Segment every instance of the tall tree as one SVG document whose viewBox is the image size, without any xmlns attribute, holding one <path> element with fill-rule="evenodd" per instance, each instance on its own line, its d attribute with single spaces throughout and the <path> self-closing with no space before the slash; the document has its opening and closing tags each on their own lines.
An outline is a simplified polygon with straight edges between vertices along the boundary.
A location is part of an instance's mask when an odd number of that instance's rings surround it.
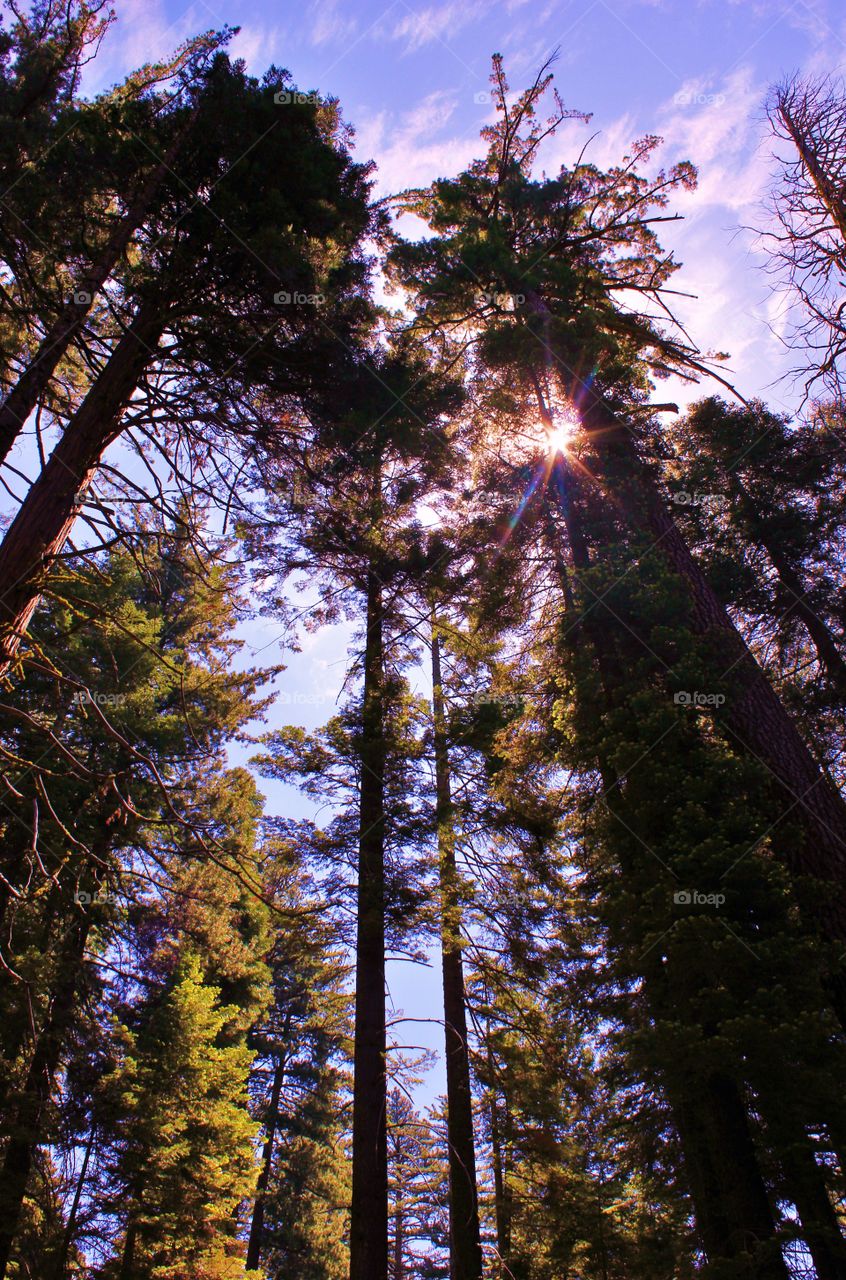
<svg viewBox="0 0 846 1280">
<path fill-rule="evenodd" d="M 433 698 L 433 743 L 435 763 L 436 812 L 439 876 L 441 949 L 447 1091 L 447 1133 L 449 1160 L 450 1262 L 452 1280 L 481 1280 L 482 1264 L 474 1139 L 473 1108 L 462 952 L 461 894 L 455 851 L 456 837 L 452 799 L 439 632 L 433 620 L 431 640 Z"/>
<path fill-rule="evenodd" d="M 534 119 L 549 78 L 544 76 L 511 104 L 500 58 L 495 60 L 492 82 L 500 119 L 485 132 L 489 153 L 456 180 L 442 180 L 404 200 L 437 234 L 419 242 L 399 245 L 391 252 L 394 274 L 416 297 L 416 327 L 429 333 L 474 331 L 474 368 L 523 418 L 523 440 L 543 438 L 547 430 L 577 416 L 591 446 L 596 487 L 609 505 L 609 537 L 620 537 L 620 515 L 633 531 L 647 529 L 688 602 L 689 627 L 713 654 L 700 676 L 708 689 L 730 671 L 732 679 L 723 722 L 737 748 L 762 761 L 780 783 L 779 814 L 799 812 L 804 832 L 801 842 L 785 841 L 782 851 L 798 884 L 808 879 L 828 885 L 824 894 L 803 894 L 803 909 L 833 941 L 846 936 L 846 805 L 820 767 L 679 533 L 642 451 L 641 428 L 651 374 L 674 368 L 691 377 L 704 368 L 695 349 L 661 327 L 639 302 L 645 295 L 662 308 L 667 282 L 677 264 L 660 252 L 652 223 L 662 220 L 671 191 L 692 185 L 694 173 L 688 164 L 646 179 L 639 171 L 656 145 L 654 137 L 640 141 L 622 164 L 603 174 L 583 162 L 551 179 L 532 180 L 531 169 L 541 142 L 566 114 L 560 105 L 545 127 Z M 827 979 L 842 1018 L 846 1018 L 845 974 L 836 960 Z M 519 450 L 519 432 L 509 442 Z"/>
<path fill-rule="evenodd" d="M 2 658 L 8 668 L 33 613 L 47 573 L 61 551 L 78 514 L 80 498 L 96 472 L 105 450 L 124 430 L 123 414 L 148 369 L 182 397 L 193 384 L 220 397 L 213 430 L 219 440 L 228 407 L 263 385 L 266 395 L 290 397 L 315 386 L 330 351 L 341 351 L 342 301 L 352 282 L 361 279 L 355 257 L 358 240 L 371 219 L 366 206 L 366 168 L 354 164 L 338 138 L 337 114 L 329 107 L 321 113 L 314 101 L 289 103 L 284 111 L 275 100 L 286 81 L 284 73 L 272 71 L 261 86 L 218 54 L 199 93 L 196 140 L 178 174 L 167 174 L 167 199 L 157 200 L 156 217 L 149 217 L 150 252 L 131 267 L 122 309 L 103 365 L 17 513 L 0 547 Z M 340 302 L 329 338 L 315 311 L 319 301 L 334 297 Z M 284 192 L 267 190 L 266 174 L 286 166 L 290 174 Z M 168 113 L 165 128 L 180 128 L 179 112 Z M 324 246 L 322 256 L 309 252 L 314 236 Z M 166 349 L 158 351 L 165 330 L 173 336 Z M 228 175 L 238 166 L 238 184 Z M 212 184 L 206 200 L 196 198 Z M 292 168 L 291 153 L 303 162 Z"/>
</svg>

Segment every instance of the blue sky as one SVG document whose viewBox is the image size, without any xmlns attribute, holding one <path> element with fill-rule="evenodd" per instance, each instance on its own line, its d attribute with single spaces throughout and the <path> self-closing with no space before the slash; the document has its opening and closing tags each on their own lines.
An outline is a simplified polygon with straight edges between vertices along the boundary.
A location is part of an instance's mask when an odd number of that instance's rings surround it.
<svg viewBox="0 0 846 1280">
<path fill-rule="evenodd" d="M 552 49 L 560 49 L 555 81 L 568 105 L 594 114 L 590 125 L 568 124 L 542 156 L 548 171 L 573 158 L 590 136 L 589 158 L 602 165 L 620 159 L 633 139 L 649 132 L 664 137 L 661 164 L 690 158 L 700 170 L 699 189 L 676 202 L 686 221 L 665 230 L 664 241 L 684 264 L 676 284 L 699 296 L 679 308 L 701 347 L 728 350 L 737 384 L 747 394 L 765 394 L 775 407 L 791 407 L 790 386 L 772 383 L 786 367 L 777 336 L 782 309 L 773 295 L 749 226 L 760 226 L 766 215 L 761 206 L 774 162 L 762 104 L 769 85 L 791 70 L 825 72 L 846 65 L 846 10 L 835 0 L 555 0 L 545 5 L 537 0 L 444 0 L 429 4 L 416 0 L 320 0 L 303 4 L 265 0 L 116 0 L 119 19 L 92 71 L 88 91 L 105 86 L 199 30 L 230 24 L 242 28 L 231 48 L 259 75 L 272 61 L 289 69 L 298 88 L 337 95 L 356 134 L 357 155 L 377 161 L 381 195 L 458 170 L 477 154 L 479 129 L 495 114 L 487 98 L 491 53 L 502 52 L 513 88 L 524 86 Z"/>
<path fill-rule="evenodd" d="M 355 127 L 357 156 L 377 161 L 379 195 L 458 171 L 478 153 L 480 128 L 495 115 L 487 95 L 491 53 L 502 52 L 513 89 L 523 87 L 554 47 L 560 48 L 555 81 L 568 106 L 594 113 L 590 126 L 570 122 L 543 154 L 546 171 L 574 158 L 590 136 L 589 158 L 601 165 L 620 160 L 632 140 L 647 133 L 662 135 L 661 164 L 690 158 L 700 170 L 699 187 L 674 204 L 685 220 L 666 229 L 663 239 L 684 265 L 674 284 L 698 297 L 681 303 L 678 311 L 701 348 L 729 352 L 731 376 L 745 395 L 762 395 L 778 410 L 794 407 L 790 384 L 778 380 L 788 364 L 778 338 L 784 323 L 784 307 L 773 294 L 763 255 L 750 228 L 766 224 L 765 196 L 774 164 L 763 105 L 768 86 L 790 71 L 828 72 L 846 65 L 846 9 L 836 0 L 556 0 L 444 0 L 429 4 L 416 0 L 317 0 L 313 3 L 230 0 L 116 0 L 119 19 L 89 77 L 87 91 L 102 89 L 197 31 L 228 24 L 242 27 L 232 47 L 258 75 L 272 62 L 289 69 L 298 88 L 339 96 L 345 117 Z M 273 625 L 262 621 L 249 631 L 249 648 L 259 662 L 288 661 L 273 721 L 317 725 L 329 717 L 346 670 L 348 631 L 337 627 L 306 636 L 299 656 L 279 652 Z M 402 966 L 391 970 L 391 995 L 411 1016 L 436 1017 L 438 977 Z M 694 399 L 697 393 L 672 384 L 658 390 L 658 399 Z M 422 1023 L 419 1039 L 436 1046 L 441 1038 L 438 1027 Z M 272 793 L 271 809 L 290 801 Z"/>
</svg>

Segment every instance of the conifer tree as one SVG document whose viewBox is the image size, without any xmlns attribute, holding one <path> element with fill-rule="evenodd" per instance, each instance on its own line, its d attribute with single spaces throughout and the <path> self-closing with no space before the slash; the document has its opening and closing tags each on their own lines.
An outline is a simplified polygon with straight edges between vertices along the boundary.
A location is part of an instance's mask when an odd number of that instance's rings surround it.
<svg viewBox="0 0 846 1280">
<path fill-rule="evenodd" d="M 171 386 L 178 404 L 190 389 L 199 404 L 216 395 L 220 408 L 212 418 L 211 439 L 226 438 L 227 405 L 242 404 L 257 387 L 280 400 L 307 393 L 324 371 L 327 357 L 344 350 L 340 339 L 355 323 L 354 315 L 345 320 L 344 299 L 352 283 L 361 283 L 356 245 L 368 222 L 366 168 L 353 163 L 338 138 L 337 114 L 329 106 L 321 113 L 314 101 L 278 105 L 286 73 L 271 70 L 261 86 L 219 53 L 191 102 L 165 115 L 163 129 L 184 129 L 187 115 L 197 144 L 184 153 L 178 174 L 169 173 L 146 223 L 151 247 L 127 273 L 120 317 L 105 330 L 103 363 L 19 509 L 0 546 L 2 657 L 6 669 L 17 651 L 39 597 L 45 576 L 64 546 L 78 514 L 80 500 L 99 467 L 104 451 L 125 429 L 124 412 L 150 369 Z M 315 307 L 328 298 L 338 306 L 331 331 L 318 322 Z M 266 174 L 286 167 L 286 189 L 268 192 Z M 322 258 L 305 250 L 315 235 L 325 247 Z M 244 419 L 230 411 L 229 424 L 244 432 Z M 221 178 L 238 164 L 238 185 Z M 174 336 L 165 349 L 158 350 L 165 331 Z M 197 199 L 214 177 L 208 197 Z M 302 163 L 290 164 L 292 151 Z M 167 151 L 168 139 L 156 151 Z"/>
<path fill-rule="evenodd" d="M 653 137 L 637 143 L 622 165 L 603 173 L 583 162 L 553 178 L 532 179 L 531 168 L 541 142 L 567 114 L 560 104 L 545 126 L 534 118 L 550 77 L 544 75 L 512 105 L 499 57 L 491 77 L 500 120 L 485 131 L 489 153 L 456 180 L 441 180 L 425 191 L 407 194 L 402 205 L 425 219 L 435 234 L 414 244 L 398 244 L 391 253 L 394 275 L 415 295 L 417 329 L 426 332 L 473 329 L 474 371 L 490 404 L 498 391 L 500 405 L 523 422 L 523 448 L 533 433 L 536 444 L 577 417 L 590 447 L 596 489 L 608 504 L 609 553 L 622 533 L 620 517 L 630 531 L 646 530 L 677 582 L 692 634 L 703 639 L 701 681 L 709 688 L 732 674 L 723 721 L 735 748 L 762 762 L 779 783 L 779 814 L 801 816 L 803 839 L 785 841 L 781 851 L 796 882 L 826 884 L 825 892 L 800 895 L 809 918 L 835 943 L 846 934 L 846 805 L 820 767 L 679 533 L 640 447 L 650 376 L 674 368 L 691 377 L 704 369 L 696 350 L 658 324 L 639 302 L 643 295 L 661 306 L 667 282 L 678 264 L 660 252 L 652 224 L 661 219 L 672 190 L 692 186 L 695 176 L 689 164 L 646 178 L 640 172 L 657 143 Z M 845 1018 L 843 971 L 836 960 L 826 980 L 841 1018 Z M 566 537 L 579 539 L 575 521 L 570 520 Z M 520 454 L 520 431 L 509 442 Z"/>
</svg>

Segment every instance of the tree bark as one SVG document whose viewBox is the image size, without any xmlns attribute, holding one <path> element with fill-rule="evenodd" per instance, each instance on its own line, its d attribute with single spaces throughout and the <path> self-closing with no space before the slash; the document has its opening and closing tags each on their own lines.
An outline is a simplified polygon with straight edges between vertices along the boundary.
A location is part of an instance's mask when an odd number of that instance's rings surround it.
<svg viewBox="0 0 846 1280">
<path fill-rule="evenodd" d="M 78 280 L 74 292 L 43 337 L 34 356 L 0 406 L 0 465 L 4 462 L 22 429 L 71 343 L 81 329 L 92 307 L 94 300 L 113 271 L 147 213 L 156 194 L 167 176 L 197 117 L 196 109 L 161 161 L 152 171 L 122 218 L 114 228 L 97 259 Z"/>
<path fill-rule="evenodd" d="M 714 1074 L 704 1081 L 690 1080 L 684 1085 L 668 1086 L 668 1095 L 679 1135 L 700 1238 L 709 1261 L 734 1260 L 743 1268 L 735 1274 L 754 1280 L 789 1280 L 789 1274 L 779 1247 L 771 1205 L 760 1171 L 744 1103 L 734 1080 Z"/>
<path fill-rule="evenodd" d="M 776 1228 L 749 1127 L 746 1109 L 737 1082 L 726 1075 L 691 1076 L 681 1084 L 667 1071 L 665 1089 L 681 1141 L 698 1232 L 710 1260 L 737 1260 L 745 1268 L 742 1254 L 755 1252 L 754 1270 L 737 1272 L 753 1280 L 789 1280 L 776 1238 Z M 626 656 L 615 642 L 616 630 L 602 625 L 601 603 L 585 610 L 578 628 L 592 649 L 600 677 L 601 697 L 609 710 L 613 705 Z M 576 574 L 590 567 L 590 556 L 577 500 L 581 481 L 573 468 L 562 458 L 554 470 Z M 653 1016 L 659 1017 L 664 1008 L 676 1009 L 678 998 L 675 974 L 644 974 L 646 1000 Z M 607 805 L 614 808 L 616 775 L 606 761 L 598 761 Z M 547 532 L 559 576 L 564 571 L 557 554 L 555 527 L 546 508 Z M 622 870 L 627 877 L 632 869 L 624 864 Z"/>
<path fill-rule="evenodd" d="M 286 1070 L 287 1056 L 283 1053 L 278 1059 L 274 1072 L 266 1130 L 266 1136 L 262 1152 L 262 1166 L 257 1185 L 245 1264 L 247 1270 L 259 1268 L 263 1241 L 265 1201 L 270 1178 L 278 1114 L 279 1100 Z M 283 1032 L 283 1039 L 287 1037 L 290 1025 L 290 1018 L 286 1017 Z"/>
<path fill-rule="evenodd" d="M 46 575 L 64 546 L 78 513 L 78 500 L 97 469 L 106 448 L 120 433 L 120 417 L 155 349 L 165 325 L 160 306 L 153 300 L 144 302 L 61 437 L 38 479 L 32 486 L 0 546 L 0 677 L 7 671 L 16 654 L 36 608 Z"/>
<path fill-rule="evenodd" d="M 73 1200 L 68 1215 L 62 1238 L 53 1268 L 53 1280 L 65 1280 L 65 1274 L 67 1263 L 68 1255 L 76 1226 L 76 1220 L 82 1196 L 95 1137 L 95 1129 L 92 1122 L 84 1152 L 83 1160 L 75 1186 Z"/>
<path fill-rule="evenodd" d="M 433 713 L 437 822 L 441 910 L 441 938 L 447 1092 L 447 1131 L 449 1154 L 450 1220 L 450 1280 L 481 1280 L 483 1266 L 479 1223 L 471 1085 L 461 938 L 461 910 L 455 852 L 455 839 L 443 694 L 439 638 L 433 619 L 432 638 Z"/>
<path fill-rule="evenodd" d="M 820 200 L 827 210 L 840 235 L 842 250 L 846 248 L 846 203 L 831 176 L 826 170 L 816 151 L 813 138 L 803 130 L 787 102 L 781 101 L 778 108 L 779 115 L 793 142 L 809 175 Z"/>
<path fill-rule="evenodd" d="M 354 1053 L 352 1192 L 350 1237 L 350 1280 L 388 1280 L 388 1179 L 386 1109 L 387 1105 L 385 989 L 385 942 L 384 793 L 385 761 L 382 587 L 372 565 L 366 583 L 366 634 L 361 745 L 361 760 Z"/>
<path fill-rule="evenodd" d="M 788 1195 L 796 1207 L 802 1227 L 803 1238 L 811 1255 L 818 1280 L 846 1280 L 846 1244 L 837 1215 L 830 1200 L 822 1172 L 807 1140 L 780 1150 Z"/>
<path fill-rule="evenodd" d="M 749 529 L 749 536 L 764 549 L 780 581 L 793 602 L 787 612 L 794 613 L 800 618 L 815 649 L 820 664 L 843 697 L 846 698 L 846 661 L 840 651 L 836 638 L 825 622 L 808 603 L 807 592 L 800 575 L 768 532 L 765 523 L 758 519 L 753 501 L 739 477 L 734 473 L 730 473 L 729 481 Z"/>
</svg>

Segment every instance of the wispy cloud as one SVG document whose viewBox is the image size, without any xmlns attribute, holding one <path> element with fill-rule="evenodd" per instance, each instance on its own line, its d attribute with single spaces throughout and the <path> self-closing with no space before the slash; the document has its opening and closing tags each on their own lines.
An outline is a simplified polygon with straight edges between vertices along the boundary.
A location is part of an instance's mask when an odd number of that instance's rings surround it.
<svg viewBox="0 0 846 1280">
<path fill-rule="evenodd" d="M 486 7 L 476 0 L 447 0 L 442 4 L 429 6 L 419 10 L 409 10 L 393 26 L 389 33 L 392 39 L 404 42 L 406 52 L 412 52 L 436 40 L 448 44 L 459 32 L 482 16 Z"/>
</svg>

